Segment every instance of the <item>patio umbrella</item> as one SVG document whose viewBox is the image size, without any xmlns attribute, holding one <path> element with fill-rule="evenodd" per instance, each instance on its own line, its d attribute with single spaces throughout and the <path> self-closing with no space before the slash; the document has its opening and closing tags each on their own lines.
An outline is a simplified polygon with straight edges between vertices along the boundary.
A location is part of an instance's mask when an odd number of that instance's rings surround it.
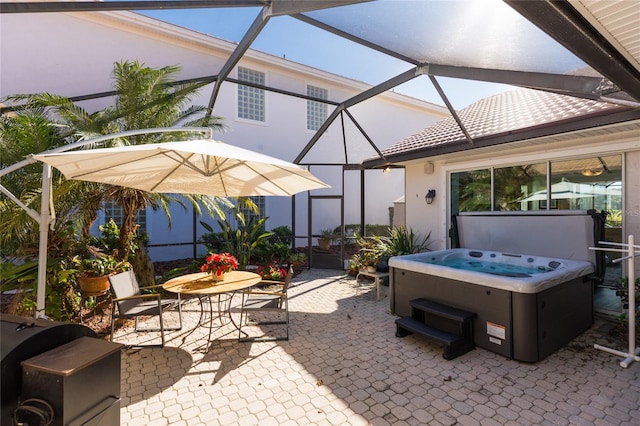
<svg viewBox="0 0 640 426">
<path fill-rule="evenodd" d="M 258 195 L 290 196 L 302 191 L 329 187 L 304 168 L 289 162 L 210 139 L 195 140 L 149 144 L 77 151 L 36 154 L 33 158 L 56 167 L 69 179 L 91 181 L 134 188 L 150 192 L 167 193 L 181 193 L 231 197 Z"/>
<path fill-rule="evenodd" d="M 569 181 L 563 180 L 561 182 L 551 185 L 551 199 L 567 199 L 592 198 L 601 195 L 616 195 L 616 190 L 612 188 L 604 188 L 600 186 L 594 185 L 573 183 Z M 521 202 L 538 201 L 543 201 L 547 200 L 547 191 L 545 190 L 536 191 L 531 195 L 520 200 Z"/>
<path fill-rule="evenodd" d="M 50 208 L 52 175 L 51 166 L 58 168 L 67 178 L 99 182 L 135 188 L 152 192 L 198 194 L 218 196 L 284 195 L 289 196 L 302 191 L 330 187 L 298 165 L 220 142 L 211 139 L 211 128 L 157 128 L 127 131 L 80 141 L 42 153 L 31 155 L 24 160 L 0 170 L 0 177 L 38 161 L 43 162 L 42 192 L 40 213 L 22 203 L 18 198 L 0 184 L 0 191 L 28 213 L 38 224 L 40 234 L 36 316 L 44 315 L 48 227 L 52 225 L 54 218 Z M 172 132 L 198 132 L 206 135 L 204 139 L 78 151 L 70 150 L 105 140 L 140 134 L 165 133 Z"/>
</svg>

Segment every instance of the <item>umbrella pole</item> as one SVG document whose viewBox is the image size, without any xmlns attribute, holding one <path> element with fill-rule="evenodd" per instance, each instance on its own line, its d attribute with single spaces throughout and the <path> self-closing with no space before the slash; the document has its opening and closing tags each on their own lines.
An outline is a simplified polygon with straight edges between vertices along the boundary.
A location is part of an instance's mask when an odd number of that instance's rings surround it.
<svg viewBox="0 0 640 426">
<path fill-rule="evenodd" d="M 39 221 L 39 248 L 38 275 L 36 299 L 36 305 L 35 318 L 46 318 L 45 312 L 46 286 L 47 256 L 48 234 L 49 226 L 52 221 L 50 209 L 51 195 L 52 171 L 52 166 L 45 164 L 43 166 L 41 204 L 41 211 Z"/>
</svg>

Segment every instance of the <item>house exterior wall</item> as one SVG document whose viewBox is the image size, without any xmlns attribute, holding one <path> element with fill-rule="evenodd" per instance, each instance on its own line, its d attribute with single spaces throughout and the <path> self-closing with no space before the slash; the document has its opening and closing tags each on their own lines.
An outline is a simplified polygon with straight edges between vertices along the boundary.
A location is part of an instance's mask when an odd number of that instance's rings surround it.
<svg viewBox="0 0 640 426">
<path fill-rule="evenodd" d="M 445 156 L 426 158 L 422 161 L 416 161 L 406 165 L 406 223 L 416 232 L 424 234 L 431 232 L 431 250 L 445 249 L 450 247 L 448 232 L 450 221 L 448 174 L 455 172 L 482 168 L 499 167 L 529 163 L 560 160 L 599 155 L 623 154 L 623 235 L 633 234 L 636 238 L 636 245 L 640 237 L 640 130 L 633 130 L 584 138 L 564 140 L 560 142 L 545 142 L 543 146 L 535 141 L 491 148 L 484 148 Z M 436 189 L 437 193 L 435 201 L 431 205 L 426 204 L 424 197 L 428 189 Z M 433 173 L 429 173 L 431 169 L 426 163 L 433 163 Z"/>
<path fill-rule="evenodd" d="M 446 213 L 448 198 L 446 194 L 446 184 L 443 177 L 442 162 L 425 161 L 411 164 L 406 167 L 406 190 L 405 201 L 406 227 L 412 229 L 415 233 L 425 236 L 431 232 L 429 249 L 434 250 L 446 247 L 446 225 L 441 227 L 442 221 L 446 219 Z M 436 196 L 432 204 L 426 204 L 425 195 L 429 189 L 436 189 Z"/>
<path fill-rule="evenodd" d="M 216 75 L 234 48 L 234 44 L 130 12 L 102 12 L 94 13 L 0 14 L 0 100 L 13 94 L 47 92 L 71 97 L 113 90 L 112 72 L 115 61 L 136 60 L 150 67 L 180 65 L 182 69 L 177 78 L 184 79 Z M 259 123 L 237 118 L 237 85 L 225 81 L 222 85 L 213 113 L 223 117 L 228 130 L 213 137 L 228 143 L 293 162 L 315 132 L 306 130 L 306 100 L 266 92 L 266 122 Z M 447 114 L 444 108 L 399 94 L 388 92 L 350 108 L 351 113 L 379 148 L 383 149 L 400 139 L 436 122 Z M 365 84 L 260 52 L 249 51 L 239 65 L 266 73 L 266 85 L 306 95 L 306 84 L 328 89 L 330 101 L 343 101 L 367 89 Z M 162 212 L 148 211 L 148 229 L 151 245 L 193 241 L 194 221 L 198 237 L 204 230 L 198 222 L 216 223 L 212 218 L 194 218 L 191 210 L 173 204 L 171 229 Z M 367 173 L 365 186 L 375 191 L 375 197 L 366 197 L 367 223 L 388 223 L 388 209 L 403 192 L 405 176 L 401 173 L 385 174 Z M 343 133 L 338 119 L 301 163 L 344 163 Z M 265 201 L 269 228 L 291 224 L 291 199 L 273 196 Z M 345 119 L 349 162 L 358 163 L 375 152 L 356 128 Z M 360 185 L 355 183 L 352 174 L 345 184 L 346 223 L 360 222 Z M 343 187 L 335 168 L 312 167 L 312 173 L 333 185 L 332 189 L 313 192 L 320 194 L 339 195 Z M 192 247 L 187 245 L 167 248 L 153 248 L 150 252 L 152 260 L 168 260 L 192 256 Z M 307 194 L 296 195 L 296 234 L 307 234 Z M 314 214 L 313 232 L 339 225 L 339 212 L 331 204 L 328 215 Z M 97 99 L 79 103 L 89 112 L 107 106 L 111 99 Z M 212 88 L 209 84 L 191 104 L 207 106 Z M 230 77 L 238 77 L 235 68 Z"/>
</svg>

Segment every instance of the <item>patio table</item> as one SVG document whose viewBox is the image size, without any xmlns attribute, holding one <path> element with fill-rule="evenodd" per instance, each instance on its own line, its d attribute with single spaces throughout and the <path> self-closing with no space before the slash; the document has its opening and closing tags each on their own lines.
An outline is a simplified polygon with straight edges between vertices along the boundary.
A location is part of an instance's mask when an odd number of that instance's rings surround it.
<svg viewBox="0 0 640 426">
<path fill-rule="evenodd" d="M 225 310 L 227 313 L 231 322 L 236 329 L 239 328 L 233 319 L 231 312 L 231 301 L 234 293 L 248 288 L 257 284 L 262 280 L 261 276 L 255 273 L 246 271 L 232 271 L 225 274 L 224 279 L 220 281 L 214 280 L 209 273 L 204 272 L 194 273 L 173 278 L 164 283 L 162 287 L 169 292 L 178 293 L 182 295 L 197 295 L 200 301 L 201 313 L 198 325 L 202 324 L 204 316 L 203 298 L 207 298 L 209 302 L 209 319 L 210 317 L 208 344 L 210 341 L 212 324 L 213 320 L 213 307 L 211 301 L 211 296 L 218 295 L 218 316 L 221 321 L 222 310 L 220 308 L 220 296 L 223 294 L 230 294 Z"/>
<path fill-rule="evenodd" d="M 381 281 L 385 278 L 389 278 L 389 272 L 369 272 L 365 270 L 360 270 L 356 276 L 356 292 L 359 293 L 359 282 L 358 280 L 360 276 L 366 276 L 374 279 L 375 284 L 376 288 L 376 300 L 380 300 L 380 291 Z"/>
</svg>

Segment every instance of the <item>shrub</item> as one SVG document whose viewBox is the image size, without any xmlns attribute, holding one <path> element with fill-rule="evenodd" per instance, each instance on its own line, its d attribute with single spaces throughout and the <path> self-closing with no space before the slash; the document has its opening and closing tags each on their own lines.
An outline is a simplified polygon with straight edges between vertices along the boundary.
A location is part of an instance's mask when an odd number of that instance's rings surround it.
<svg viewBox="0 0 640 426">
<path fill-rule="evenodd" d="M 290 255 L 290 245 L 288 242 L 278 241 L 271 243 L 267 241 L 262 241 L 253 249 L 252 261 L 256 263 L 269 264 L 267 263 L 285 264 Z"/>
<path fill-rule="evenodd" d="M 273 235 L 269 238 L 269 242 L 273 243 L 280 242 L 290 244 L 293 237 L 293 232 L 289 226 L 284 225 L 276 227 L 271 230 L 272 234 Z"/>
</svg>

